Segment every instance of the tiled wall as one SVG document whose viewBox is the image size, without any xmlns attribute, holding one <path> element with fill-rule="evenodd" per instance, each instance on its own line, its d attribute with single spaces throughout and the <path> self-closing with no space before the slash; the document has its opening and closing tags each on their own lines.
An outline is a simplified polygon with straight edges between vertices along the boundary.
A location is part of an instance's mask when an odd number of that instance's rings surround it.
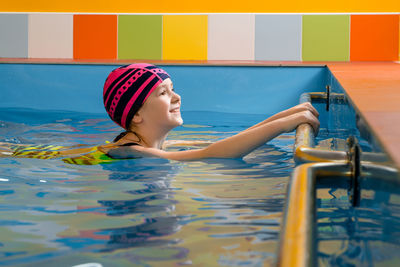
<svg viewBox="0 0 400 267">
<path fill-rule="evenodd" d="M 252 60 L 287 61 L 394 61 L 399 59 L 399 15 L 356 15 L 268 14 L 219 14 L 197 15 L 112 15 L 37 14 L 9 14 L 1 13 L 0 18 L 0 58 L 46 58 L 89 59 L 178 60 Z"/>
</svg>

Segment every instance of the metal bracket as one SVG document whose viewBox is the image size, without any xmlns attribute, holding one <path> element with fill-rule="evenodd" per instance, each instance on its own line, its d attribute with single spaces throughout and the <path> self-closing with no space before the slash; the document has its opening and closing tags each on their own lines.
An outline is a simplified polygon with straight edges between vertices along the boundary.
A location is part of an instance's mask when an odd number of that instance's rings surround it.
<svg viewBox="0 0 400 267">
<path fill-rule="evenodd" d="M 326 111 L 329 111 L 330 99 L 330 85 L 326 85 Z"/>
<path fill-rule="evenodd" d="M 351 180 L 351 184 L 349 190 L 349 199 L 352 205 L 355 207 L 359 206 L 360 202 L 360 191 L 359 180 L 361 172 L 361 168 L 360 155 L 361 150 L 357 140 L 354 136 L 350 136 L 347 140 L 348 148 L 348 157 L 349 157 L 348 161 L 350 164 L 350 169 L 352 178 Z"/>
</svg>

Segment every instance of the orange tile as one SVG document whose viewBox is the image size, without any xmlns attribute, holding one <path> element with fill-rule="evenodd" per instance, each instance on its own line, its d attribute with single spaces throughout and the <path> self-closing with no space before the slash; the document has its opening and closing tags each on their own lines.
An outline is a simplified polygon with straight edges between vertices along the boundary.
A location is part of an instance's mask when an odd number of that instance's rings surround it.
<svg viewBox="0 0 400 267">
<path fill-rule="evenodd" d="M 74 51 L 73 53 L 74 59 L 117 59 L 117 15 L 74 15 L 74 23 L 73 46 Z"/>
<path fill-rule="evenodd" d="M 398 15 L 351 15 L 350 61 L 394 61 L 398 59 L 399 41 L 399 19 Z"/>
</svg>

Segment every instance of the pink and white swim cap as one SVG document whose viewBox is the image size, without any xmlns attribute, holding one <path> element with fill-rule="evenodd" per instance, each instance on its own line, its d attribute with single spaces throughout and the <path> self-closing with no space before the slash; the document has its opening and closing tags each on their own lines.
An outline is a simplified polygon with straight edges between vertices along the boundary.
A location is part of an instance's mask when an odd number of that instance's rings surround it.
<svg viewBox="0 0 400 267">
<path fill-rule="evenodd" d="M 132 118 L 156 87 L 166 79 L 170 77 L 167 72 L 156 66 L 149 64 L 142 63 L 140 64 L 133 64 L 117 68 L 111 72 L 105 82 L 103 90 L 103 97 L 105 109 L 112 120 L 125 129 L 128 129 Z"/>
</svg>

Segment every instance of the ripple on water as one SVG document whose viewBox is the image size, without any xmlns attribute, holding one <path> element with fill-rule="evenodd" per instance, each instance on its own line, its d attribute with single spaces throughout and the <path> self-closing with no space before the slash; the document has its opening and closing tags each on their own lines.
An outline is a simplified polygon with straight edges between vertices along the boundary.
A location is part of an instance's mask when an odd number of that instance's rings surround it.
<svg viewBox="0 0 400 267">
<path fill-rule="evenodd" d="M 284 201 L 285 187 L 293 165 L 291 146 L 294 136 L 289 134 L 273 141 L 241 159 L 211 159 L 199 161 L 181 162 L 150 158 L 117 161 L 110 164 L 87 166 L 66 164 L 58 160 L 46 160 L 15 158 L 0 158 L 1 187 L 0 196 L 0 227 L 1 235 L 0 258 L 3 265 L 34 264 L 44 266 L 53 266 L 61 263 L 67 266 L 89 263 L 95 263 L 103 266 L 140 265 L 162 264 L 167 266 L 186 265 L 199 265 L 260 266 L 267 265 L 274 261 Z M 71 145 L 82 143 L 87 144 L 100 144 L 112 139 L 119 131 L 109 120 L 97 115 L 53 112 L 49 114 L 33 113 L 31 122 L 22 122 L 25 112 L 20 111 L 22 118 L 3 120 L 0 135 L 5 139 L 23 143 Z M 196 122 L 196 117 L 203 115 L 191 113 L 187 126 L 176 129 L 171 135 L 174 139 L 197 140 L 216 140 L 233 134 L 249 126 L 237 121 L 255 122 L 261 119 L 259 115 L 229 115 L 226 120 L 219 114 L 213 121 L 203 124 Z"/>
</svg>

